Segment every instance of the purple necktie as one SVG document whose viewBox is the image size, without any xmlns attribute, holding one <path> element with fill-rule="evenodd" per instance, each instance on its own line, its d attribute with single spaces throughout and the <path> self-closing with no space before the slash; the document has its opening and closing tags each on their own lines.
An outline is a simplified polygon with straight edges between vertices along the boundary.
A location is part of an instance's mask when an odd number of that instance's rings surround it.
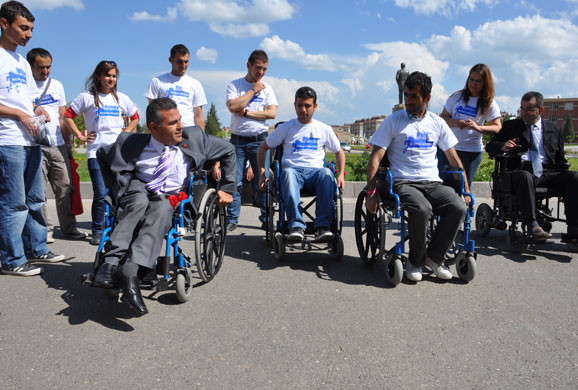
<svg viewBox="0 0 578 390">
<path fill-rule="evenodd" d="M 158 165 L 155 169 L 152 180 L 146 184 L 146 189 L 154 193 L 160 193 L 165 183 L 170 172 L 171 165 L 172 161 L 170 150 L 170 146 L 165 146 L 160 156 Z"/>
</svg>

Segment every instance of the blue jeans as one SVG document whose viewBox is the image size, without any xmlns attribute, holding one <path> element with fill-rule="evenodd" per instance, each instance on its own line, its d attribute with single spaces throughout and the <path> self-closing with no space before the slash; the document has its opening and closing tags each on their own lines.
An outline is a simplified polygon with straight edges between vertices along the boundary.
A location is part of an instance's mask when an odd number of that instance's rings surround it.
<svg viewBox="0 0 578 390">
<path fill-rule="evenodd" d="M 302 189 L 308 192 L 316 193 L 316 216 L 314 226 L 330 228 L 334 217 L 334 196 L 336 189 L 336 184 L 334 176 L 330 169 L 326 168 L 284 168 L 280 179 L 282 196 L 289 229 L 296 227 L 307 228 L 300 210 L 300 190 Z"/>
<path fill-rule="evenodd" d="M 257 178 L 259 174 L 257 159 L 257 152 L 262 142 L 263 141 L 249 142 L 231 139 L 231 143 L 235 146 L 235 151 L 237 159 L 237 191 L 233 195 L 233 202 L 228 206 L 226 219 L 228 223 L 234 224 L 238 224 L 241 206 L 241 193 L 243 186 L 243 180 L 245 163 L 248 159 L 255 175 Z M 259 219 L 262 223 L 266 220 L 265 199 L 265 194 L 261 191 L 257 191 L 257 201 L 261 211 Z M 265 170 L 268 174 L 269 168 L 269 163 L 267 158 Z"/>
<path fill-rule="evenodd" d="M 40 146 L 0 146 L 0 255 L 2 264 L 14 269 L 27 262 L 26 257 L 37 257 L 49 252 L 46 243 L 47 233 L 46 222 L 42 211 L 42 207 L 45 201 L 45 195 L 42 174 L 42 152 Z"/>
<path fill-rule="evenodd" d="M 482 161 L 482 152 L 474 152 L 460 151 L 456 150 L 457 154 L 461 161 L 468 180 L 468 184 L 470 187 L 472 183 L 478 168 Z M 438 149 L 438 167 L 440 174 L 445 171 L 449 169 L 449 163 L 445 154 L 441 149 Z"/>
<path fill-rule="evenodd" d="M 106 194 L 107 196 L 107 191 L 97 158 L 89 158 L 87 161 L 88 168 L 91 179 L 93 191 L 93 200 L 91 212 L 92 220 L 92 233 L 101 233 L 104 229 L 105 199 Z"/>
</svg>

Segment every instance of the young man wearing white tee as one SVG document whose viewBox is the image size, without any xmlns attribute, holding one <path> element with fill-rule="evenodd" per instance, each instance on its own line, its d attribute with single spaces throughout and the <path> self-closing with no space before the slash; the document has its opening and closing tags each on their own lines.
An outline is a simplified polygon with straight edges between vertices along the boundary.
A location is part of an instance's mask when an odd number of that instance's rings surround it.
<svg viewBox="0 0 578 390">
<path fill-rule="evenodd" d="M 171 48 L 169 61 L 171 64 L 171 72 L 159 76 L 152 79 L 144 95 L 148 99 L 149 103 L 154 99 L 162 97 L 166 97 L 170 98 L 177 103 L 179 112 L 182 116 L 182 125 L 186 127 L 197 125 L 204 131 L 205 127 L 205 122 L 202 108 L 207 102 L 203 87 L 199 81 L 186 74 L 188 67 L 190 57 L 190 53 L 187 47 L 182 44 L 177 44 Z"/>
<path fill-rule="evenodd" d="M 2 273 L 7 275 L 28 276 L 41 274 L 42 269 L 29 263 L 33 262 L 55 262 L 64 260 L 64 256 L 56 255 L 49 251 L 46 245 L 47 231 L 42 209 L 45 198 L 41 172 L 42 153 L 40 146 L 35 144 L 32 136 L 37 135 L 37 128 L 30 122 L 34 114 L 31 93 L 36 87 L 29 64 L 16 50 L 18 46 L 25 46 L 31 37 L 35 18 L 26 7 L 17 1 L 9 1 L 0 6 L 0 25 L 1 29 L 0 42 L 0 256 L 2 264 Z M 37 114 L 47 114 L 42 108 L 38 108 Z"/>
<path fill-rule="evenodd" d="M 51 53 L 42 48 L 34 48 L 27 53 L 27 60 L 31 67 L 33 76 L 36 82 L 37 89 L 32 95 L 34 104 L 43 107 L 49 114 L 52 120 L 46 124 L 52 146 L 42 146 L 43 161 L 42 168 L 44 187 L 51 186 L 55 196 L 56 206 L 61 233 L 64 238 L 77 240 L 86 238 L 87 234 L 77 230 L 75 215 L 72 212 L 71 192 L 72 188 L 70 159 L 72 155 L 70 140 L 70 132 L 63 121 L 66 103 L 64 88 L 59 81 L 49 77 L 51 72 L 52 58 Z M 52 239 L 53 226 L 45 205 L 43 209 L 48 229 L 48 239 Z"/>
<path fill-rule="evenodd" d="M 282 170 L 280 181 L 289 229 L 288 241 L 297 242 L 304 240 L 304 230 L 306 225 L 300 210 L 300 189 L 316 192 L 315 241 L 322 241 L 331 240 L 334 236 L 329 229 L 334 216 L 333 196 L 335 192 L 335 181 L 334 176 L 330 169 L 324 167 L 325 151 L 326 147 L 331 151 L 336 153 L 336 159 L 338 168 L 337 187 L 344 189 L 345 156 L 338 139 L 331 127 L 312 118 L 317 106 L 317 97 L 315 91 L 309 87 L 301 87 L 296 92 L 294 105 L 297 117 L 278 126 L 266 139 L 261 145 L 258 151 L 259 173 L 259 186 L 262 190 L 267 179 L 265 165 L 266 151 L 283 144 Z"/>
<path fill-rule="evenodd" d="M 227 208 L 227 228 L 230 232 L 237 227 L 241 206 L 241 198 L 240 191 L 242 190 L 245 162 L 249 160 L 252 171 L 257 170 L 257 150 L 268 134 L 268 127 L 267 120 L 276 118 L 278 102 L 271 86 L 262 80 L 268 68 L 268 56 L 263 50 L 254 50 L 249 57 L 247 64 L 247 74 L 242 78 L 234 80 L 228 85 L 226 95 L 227 107 L 231 113 L 231 142 L 235 147 L 237 158 L 237 186 L 238 190 L 234 195 L 233 203 Z M 264 192 L 258 191 L 257 200 L 261 209 L 260 222 L 265 223 L 266 217 L 264 199 Z"/>
<path fill-rule="evenodd" d="M 394 180 L 393 189 L 408 213 L 409 251 L 408 261 L 406 265 L 406 277 L 412 281 L 419 281 L 422 277 L 422 266 L 427 265 L 440 279 L 452 279 L 452 274 L 443 263 L 445 255 L 452 243 L 466 212 L 466 204 L 452 188 L 444 185 L 439 177 L 436 154 L 438 146 L 445 154 L 451 166 L 464 169 L 454 148 L 457 139 L 443 119 L 426 109 L 431 96 L 432 83 L 430 77 L 420 72 L 413 72 L 406 81 L 404 87 L 404 97 L 406 110 L 399 111 L 386 118 L 369 141 L 373 148 L 368 167 L 366 209 L 373 214 L 377 212 L 376 175 L 381 161 L 387 152 L 390 167 Z M 429 221 L 433 212 L 441 217 L 426 249 L 426 237 Z M 466 177 L 465 190 L 469 192 Z M 466 196 L 466 203 L 471 200 Z"/>
</svg>

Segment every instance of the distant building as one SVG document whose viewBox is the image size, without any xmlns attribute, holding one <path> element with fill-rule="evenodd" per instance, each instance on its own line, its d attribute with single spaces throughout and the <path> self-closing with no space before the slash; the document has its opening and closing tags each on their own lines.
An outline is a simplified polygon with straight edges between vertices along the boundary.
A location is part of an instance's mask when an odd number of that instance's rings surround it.
<svg viewBox="0 0 578 390">
<path fill-rule="evenodd" d="M 575 136 L 576 137 L 578 129 L 578 98 L 559 98 L 552 98 L 544 99 L 544 110 L 542 114 L 542 118 L 557 123 L 563 129 L 566 118 L 569 117 L 572 119 Z"/>
<path fill-rule="evenodd" d="M 353 124 L 344 125 L 344 127 L 349 127 L 349 132 L 357 137 L 366 139 L 367 140 L 374 134 L 377 129 L 381 124 L 386 117 L 386 115 L 380 115 L 369 118 L 356 120 Z"/>
</svg>

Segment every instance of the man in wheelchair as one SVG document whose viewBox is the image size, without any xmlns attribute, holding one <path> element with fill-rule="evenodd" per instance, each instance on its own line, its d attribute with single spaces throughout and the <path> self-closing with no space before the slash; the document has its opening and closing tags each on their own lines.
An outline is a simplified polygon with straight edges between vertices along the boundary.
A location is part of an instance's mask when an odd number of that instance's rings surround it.
<svg viewBox="0 0 578 390">
<path fill-rule="evenodd" d="M 394 181 L 393 190 L 399 197 L 403 208 L 408 214 L 409 250 L 406 275 L 410 281 L 419 281 L 422 277 L 422 268 L 425 264 L 440 279 L 452 279 L 452 274 L 444 262 L 446 252 L 450 249 L 460 225 L 464 220 L 467 208 L 465 203 L 452 187 L 443 184 L 438 171 L 436 154 L 439 147 L 447 157 L 451 167 L 463 168 L 454 146 L 458 141 L 443 119 L 427 110 L 427 105 L 431 97 L 432 82 L 429 76 L 420 72 L 413 72 L 405 82 L 404 90 L 405 110 L 398 111 L 386 118 L 379 128 L 370 139 L 373 148 L 368 167 L 366 208 L 369 213 L 375 214 L 379 205 L 376 193 L 376 178 L 380 163 L 385 155 L 386 151 Z M 428 225 L 434 213 L 440 217 L 439 221 L 426 249 Z M 465 191 L 470 192 L 465 178 Z M 468 204 L 471 200 L 467 195 L 465 200 Z"/>
<path fill-rule="evenodd" d="M 564 144 L 562 131 L 556 123 L 542 119 L 540 114 L 544 111 L 543 102 L 543 94 L 531 90 L 522 96 L 520 109 L 522 117 L 504 122 L 501 131 L 493 137 L 491 141 L 485 148 L 492 157 L 504 152 L 515 153 L 522 153 L 521 169 L 516 169 L 508 172 L 514 192 L 518 199 L 523 221 L 534 241 L 544 241 L 553 236 L 538 224 L 536 217 L 536 187 L 554 189 L 563 196 L 566 216 L 567 234 L 563 236 L 563 241 L 573 241 L 578 239 L 578 179 L 578 173 L 567 169 L 569 165 L 564 156 Z"/>
<path fill-rule="evenodd" d="M 151 100 L 146 111 L 146 119 L 150 134 L 121 133 L 114 144 L 98 149 L 97 156 L 108 191 L 107 201 L 116 209 L 116 225 L 104 247 L 103 262 L 95 274 L 93 285 L 106 288 L 121 287 L 124 293 L 121 299 L 141 314 L 148 313 L 141 295 L 138 276 L 139 267 L 152 269 L 161 250 L 163 239 L 171 225 L 174 208 L 169 201 L 169 195 L 179 193 L 188 182 L 192 172 L 220 160 L 222 172 L 218 201 L 223 206 L 232 202 L 232 194 L 236 188 L 236 159 L 233 146 L 224 140 L 206 134 L 197 126 L 183 128 L 180 115 L 175 102 L 167 97 Z"/>
<path fill-rule="evenodd" d="M 336 153 L 336 159 L 338 168 L 337 187 L 344 189 L 345 156 L 338 139 L 331 127 L 312 118 L 317 106 L 317 98 L 316 93 L 311 87 L 301 87 L 296 92 L 294 105 L 297 117 L 278 126 L 266 139 L 261 145 L 258 151 L 258 162 L 260 174 L 259 181 L 259 189 L 264 190 L 267 179 L 265 169 L 266 151 L 283 144 L 282 169 L 280 180 L 281 189 L 288 222 L 289 234 L 286 241 L 293 242 L 303 241 L 306 225 L 300 210 L 300 189 L 316 193 L 315 241 L 331 241 L 333 237 L 330 226 L 334 216 L 333 197 L 336 189 L 334 176 L 330 169 L 324 167 L 325 147 Z"/>
</svg>

